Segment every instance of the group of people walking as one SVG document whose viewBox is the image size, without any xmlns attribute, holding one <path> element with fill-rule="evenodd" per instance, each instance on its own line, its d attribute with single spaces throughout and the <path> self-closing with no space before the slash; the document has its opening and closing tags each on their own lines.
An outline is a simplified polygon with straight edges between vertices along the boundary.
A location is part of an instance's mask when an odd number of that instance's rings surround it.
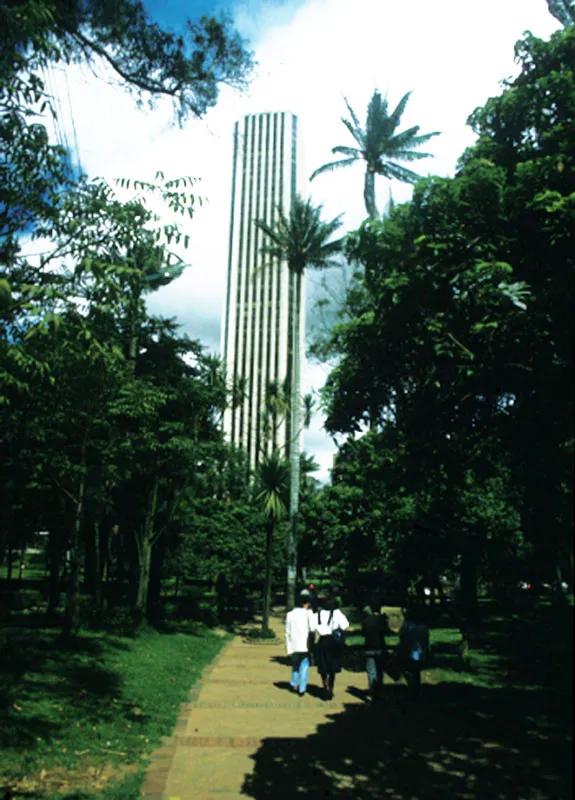
<svg viewBox="0 0 575 800">
<path fill-rule="evenodd" d="M 339 607 L 335 598 L 327 598 L 315 602 L 312 593 L 308 590 L 301 593 L 297 606 L 286 616 L 286 650 L 291 659 L 292 674 L 290 689 L 302 696 L 306 693 L 310 664 L 312 659 L 317 668 L 322 680 L 325 700 L 334 697 L 335 676 L 340 672 L 344 641 L 344 632 L 349 626 L 349 621 Z"/>
<path fill-rule="evenodd" d="M 302 697 L 306 693 L 310 666 L 315 664 L 322 681 L 325 700 L 334 697 L 335 677 L 340 672 L 344 646 L 344 633 L 349 627 L 349 622 L 335 598 L 329 597 L 318 601 L 310 590 L 304 590 L 300 595 L 297 605 L 286 617 L 286 650 L 291 659 L 291 673 L 290 690 Z M 387 615 L 381 613 L 380 605 L 376 603 L 365 609 L 365 617 L 362 626 L 365 662 L 370 697 L 374 701 L 380 699 L 385 671 L 392 671 L 386 640 L 387 635 L 399 635 L 396 664 L 397 678 L 404 675 L 408 688 L 415 691 L 421 684 L 421 670 L 427 659 L 429 647 L 429 629 L 417 616 L 417 609 L 408 606 L 403 610 L 404 621 L 397 632 L 391 629 Z"/>
</svg>

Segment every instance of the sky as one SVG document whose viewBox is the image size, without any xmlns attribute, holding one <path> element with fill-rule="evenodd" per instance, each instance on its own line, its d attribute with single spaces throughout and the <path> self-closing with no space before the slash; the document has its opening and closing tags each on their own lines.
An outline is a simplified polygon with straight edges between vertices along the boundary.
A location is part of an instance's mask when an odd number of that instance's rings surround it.
<svg viewBox="0 0 575 800">
<path fill-rule="evenodd" d="M 186 16 L 226 11 L 254 52 L 257 64 L 248 90 L 242 94 L 223 87 L 218 104 L 201 120 L 191 120 L 181 129 L 174 123 L 170 102 L 160 102 L 154 110 L 138 107 L 101 64 L 93 70 L 75 65 L 52 76 L 61 98 L 63 124 L 72 142 L 72 117 L 83 169 L 90 177 L 151 179 L 159 169 L 168 177 L 191 176 L 199 179 L 195 191 L 204 201 L 188 227 L 190 247 L 183 255 L 189 266 L 180 279 L 156 293 L 148 302 L 151 312 L 175 318 L 192 338 L 198 338 L 213 352 L 219 353 L 225 289 L 230 206 L 233 123 L 244 114 L 286 110 L 298 114 L 301 143 L 301 193 L 324 206 L 324 216 L 330 219 L 344 212 L 344 230 L 354 230 L 366 216 L 363 204 L 363 172 L 360 165 L 306 180 L 314 169 L 332 159 L 331 147 L 355 144 L 340 120 L 346 114 L 345 97 L 363 122 L 372 91 L 379 89 L 394 107 L 406 91 L 413 92 L 402 120 L 402 128 L 418 124 L 422 132 L 441 131 L 425 147 L 434 157 L 415 163 L 420 174 L 453 175 L 459 154 L 475 140 L 465 121 L 472 111 L 501 90 L 500 82 L 518 73 L 513 46 L 526 29 L 545 40 L 559 27 L 543 0 L 413 0 L 401 3 L 394 0 L 289 0 L 223 2 L 167 0 L 143 0 L 155 21 L 178 30 Z M 317 414 L 304 437 L 304 448 L 320 464 L 319 480 L 327 480 L 335 445 L 322 429 L 322 414 Z M 317 391 L 323 384 L 330 368 L 309 362 L 304 371 L 304 391 Z M 394 182 L 392 189 L 396 203 L 409 200 L 411 188 Z M 308 318 L 318 289 L 318 277 L 311 275 L 308 280 Z M 387 202 L 389 187 L 382 178 L 377 186 L 379 208 Z"/>
</svg>

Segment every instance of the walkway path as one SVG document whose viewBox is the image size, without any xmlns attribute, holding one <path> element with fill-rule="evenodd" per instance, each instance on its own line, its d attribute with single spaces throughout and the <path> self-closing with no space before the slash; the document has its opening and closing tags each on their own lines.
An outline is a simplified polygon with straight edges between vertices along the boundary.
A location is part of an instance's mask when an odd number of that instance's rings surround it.
<svg viewBox="0 0 575 800">
<path fill-rule="evenodd" d="M 362 672 L 343 672 L 333 700 L 327 702 L 321 698 L 319 677 L 315 668 L 310 669 L 310 684 L 307 695 L 301 698 L 288 691 L 290 672 L 286 659 L 283 638 L 283 615 L 272 617 L 271 626 L 278 636 L 277 640 L 250 643 L 238 636 L 228 643 L 192 690 L 188 702 L 183 705 L 174 733 L 161 749 L 155 752 L 147 776 L 142 795 L 143 800 L 192 800 L 212 798 L 245 798 L 253 795 L 249 792 L 241 794 L 245 778 L 253 772 L 255 755 L 265 738 L 300 740 L 316 732 L 318 725 L 327 722 L 351 704 L 361 705 L 367 679 Z"/>
</svg>

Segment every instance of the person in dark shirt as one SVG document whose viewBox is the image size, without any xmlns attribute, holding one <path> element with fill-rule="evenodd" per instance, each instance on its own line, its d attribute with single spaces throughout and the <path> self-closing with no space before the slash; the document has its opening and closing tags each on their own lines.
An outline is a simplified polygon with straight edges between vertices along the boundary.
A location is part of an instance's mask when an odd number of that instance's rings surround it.
<svg viewBox="0 0 575 800">
<path fill-rule="evenodd" d="M 381 696 L 387 651 L 385 635 L 393 635 L 386 613 L 381 615 L 379 605 L 372 608 L 366 608 L 367 614 L 363 622 L 362 629 L 364 640 L 364 652 L 369 691 L 372 702 L 377 701 Z"/>
<path fill-rule="evenodd" d="M 399 653 L 407 686 L 413 692 L 417 692 L 421 684 L 421 671 L 429 657 L 429 627 L 422 621 L 421 608 L 410 605 L 403 610 L 404 621 L 399 631 Z"/>
</svg>

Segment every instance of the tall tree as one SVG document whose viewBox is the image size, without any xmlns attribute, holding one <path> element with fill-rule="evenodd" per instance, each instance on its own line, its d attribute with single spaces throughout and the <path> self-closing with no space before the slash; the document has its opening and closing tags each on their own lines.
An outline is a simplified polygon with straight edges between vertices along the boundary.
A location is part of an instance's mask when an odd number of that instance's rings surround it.
<svg viewBox="0 0 575 800">
<path fill-rule="evenodd" d="M 290 471 L 288 462 L 282 458 L 279 451 L 275 450 L 270 454 L 264 454 L 257 467 L 257 488 L 256 503 L 262 508 L 266 523 L 266 544 L 264 594 L 262 627 L 264 631 L 269 629 L 269 618 L 271 607 L 272 573 L 272 549 L 275 531 L 279 522 L 286 516 L 289 495 L 290 477 Z"/>
<path fill-rule="evenodd" d="M 138 576 L 135 609 L 141 615 L 145 615 L 148 605 L 148 593 L 153 552 L 160 539 L 167 534 L 183 496 L 196 479 L 196 474 L 203 463 L 204 445 L 219 442 L 221 434 L 216 425 L 216 416 L 224 401 L 224 384 L 218 380 L 211 382 L 211 359 L 205 356 L 199 343 L 175 335 L 175 326 L 168 321 L 151 319 L 143 332 L 142 342 L 145 352 L 140 356 L 135 374 L 124 386 L 114 407 L 115 418 L 124 431 L 121 449 L 123 475 L 129 500 L 126 504 L 128 521 L 133 530 L 137 556 Z M 134 509 L 133 497 L 140 498 Z"/>
<path fill-rule="evenodd" d="M 310 199 L 305 200 L 297 194 L 293 201 L 289 216 L 279 207 L 277 221 L 272 226 L 261 220 L 254 222 L 272 242 L 262 248 L 261 252 L 286 262 L 289 270 L 295 277 L 295 298 L 292 325 L 292 351 L 290 385 L 291 440 L 290 445 L 290 531 L 288 545 L 287 590 L 288 605 L 293 606 L 295 599 L 295 589 L 297 569 L 297 523 L 299 500 L 300 474 L 301 383 L 300 350 L 301 324 L 302 278 L 306 268 L 324 269 L 334 265 L 334 257 L 341 249 L 341 240 L 332 240 L 333 235 L 341 226 L 341 215 L 329 221 L 322 221 L 321 216 L 322 207 L 313 205 Z"/>
<path fill-rule="evenodd" d="M 393 111 L 389 112 L 387 97 L 382 97 L 377 89 L 369 102 L 365 127 L 361 125 L 358 118 L 347 99 L 345 100 L 351 119 L 341 118 L 344 124 L 357 144 L 357 147 L 339 146 L 332 148 L 332 153 L 344 156 L 344 158 L 325 164 L 314 171 L 311 176 L 312 181 L 317 175 L 342 167 L 350 166 L 358 161 L 364 160 L 366 169 L 364 187 L 364 199 L 367 212 L 370 218 L 374 219 L 378 217 L 375 195 L 375 175 L 381 175 L 389 179 L 397 179 L 403 182 L 414 183 L 418 180 L 419 175 L 401 164 L 429 157 L 432 155 L 415 150 L 439 133 L 435 132 L 427 134 L 419 134 L 419 126 L 414 126 L 403 131 L 397 132 L 411 92 L 406 93 Z"/>
</svg>

